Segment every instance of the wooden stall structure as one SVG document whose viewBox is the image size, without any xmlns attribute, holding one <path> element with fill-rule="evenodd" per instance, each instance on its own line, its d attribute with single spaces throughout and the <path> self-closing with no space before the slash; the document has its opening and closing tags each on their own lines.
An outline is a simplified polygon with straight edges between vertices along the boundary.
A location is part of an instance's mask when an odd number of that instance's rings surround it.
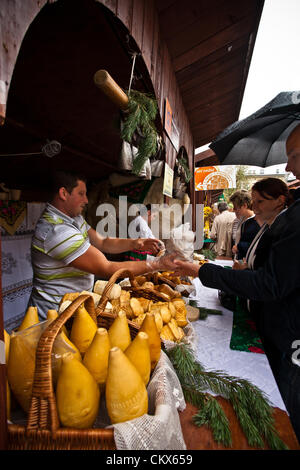
<svg viewBox="0 0 300 470">
<path fill-rule="evenodd" d="M 46 201 L 48 196 L 46 178 L 50 171 L 56 168 L 84 173 L 88 179 L 105 180 L 117 167 L 121 143 L 119 123 L 120 111 L 94 84 L 93 77 L 97 70 L 106 69 L 124 91 L 128 89 L 134 54 L 137 54 L 134 72 L 133 89 L 154 94 L 158 103 L 159 114 L 156 124 L 164 143 L 164 161 L 173 169 L 180 148 L 184 148 L 190 170 L 194 170 L 194 149 L 211 141 L 223 129 L 238 117 L 264 0 L 185 0 L 89 0 L 73 2 L 66 0 L 3 0 L 1 4 L 0 27 L 0 136 L 1 180 L 7 187 L 22 189 L 21 198 L 26 201 Z M 1 417 L 0 448 L 5 448 L 5 364 L 1 364 L 0 413 Z M 59 155 L 49 158 L 42 153 L 41 148 L 50 140 L 57 140 L 63 148 Z M 193 177 L 189 184 L 189 193 L 195 217 L 195 201 Z M 0 304 L 0 340 L 3 340 L 2 308 Z M 167 119 L 171 112 L 172 120 Z"/>
</svg>

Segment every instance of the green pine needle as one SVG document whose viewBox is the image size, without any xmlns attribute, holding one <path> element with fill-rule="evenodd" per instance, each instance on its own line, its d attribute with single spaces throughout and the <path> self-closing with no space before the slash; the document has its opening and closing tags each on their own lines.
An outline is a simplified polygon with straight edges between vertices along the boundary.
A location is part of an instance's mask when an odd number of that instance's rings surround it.
<svg viewBox="0 0 300 470">
<path fill-rule="evenodd" d="M 179 157 L 178 159 L 178 163 L 181 165 L 184 170 L 185 176 L 185 181 L 188 183 L 192 177 L 192 173 L 189 168 L 188 163 L 183 157 Z"/>
<path fill-rule="evenodd" d="M 134 133 L 137 132 L 142 136 L 141 142 L 139 144 L 138 152 L 134 160 L 132 172 L 137 175 L 139 174 L 148 158 L 156 154 L 158 149 L 157 140 L 157 136 L 158 134 L 154 123 L 158 110 L 156 98 L 146 93 L 141 93 L 135 90 L 131 90 L 128 94 L 129 99 L 128 108 L 128 114 L 123 124 L 121 135 L 122 139 L 130 143 L 131 143 Z"/>
<path fill-rule="evenodd" d="M 207 397 L 203 406 L 193 417 L 193 422 L 198 426 L 206 425 L 212 429 L 213 436 L 216 442 L 221 443 L 227 447 L 232 446 L 232 442 L 230 429 L 228 420 L 221 405 L 212 397 L 207 396 Z"/>
<path fill-rule="evenodd" d="M 221 442 L 226 446 L 230 445 L 229 428 L 226 424 L 226 416 L 222 414 L 221 408 L 214 397 L 207 398 L 207 389 L 216 395 L 221 395 L 231 403 L 242 428 L 250 446 L 261 448 L 265 447 L 265 441 L 272 450 L 288 449 L 286 445 L 281 441 L 275 428 L 272 408 L 265 394 L 247 380 L 231 376 L 221 371 L 205 371 L 204 367 L 195 359 L 191 350 L 186 344 L 180 344 L 171 349 L 166 351 L 174 367 L 182 387 L 185 399 L 199 409 L 194 420 L 195 424 L 200 426 L 204 424 L 210 426 L 217 442 Z"/>
</svg>

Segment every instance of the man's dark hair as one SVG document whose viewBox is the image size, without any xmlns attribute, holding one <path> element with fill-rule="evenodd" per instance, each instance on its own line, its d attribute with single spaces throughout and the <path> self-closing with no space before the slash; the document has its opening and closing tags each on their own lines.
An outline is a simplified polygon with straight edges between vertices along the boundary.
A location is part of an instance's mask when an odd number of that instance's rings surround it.
<svg viewBox="0 0 300 470">
<path fill-rule="evenodd" d="M 159 210 L 155 207 L 151 207 L 154 206 L 150 203 L 143 206 L 139 212 L 139 215 L 143 217 L 145 217 L 150 210 L 151 214 L 159 212 L 157 211 Z M 146 212 L 145 210 L 146 207 Z"/>
<path fill-rule="evenodd" d="M 78 181 L 82 181 L 86 183 L 86 178 L 84 175 L 67 172 L 60 170 L 58 170 L 52 173 L 51 184 L 51 192 L 52 196 L 53 196 L 58 193 L 59 189 L 62 187 L 66 188 L 66 189 L 70 194 L 77 185 Z"/>
<path fill-rule="evenodd" d="M 221 213 L 229 208 L 228 207 L 228 206 L 226 202 L 219 202 L 218 205 L 218 209 L 220 213 Z"/>
</svg>

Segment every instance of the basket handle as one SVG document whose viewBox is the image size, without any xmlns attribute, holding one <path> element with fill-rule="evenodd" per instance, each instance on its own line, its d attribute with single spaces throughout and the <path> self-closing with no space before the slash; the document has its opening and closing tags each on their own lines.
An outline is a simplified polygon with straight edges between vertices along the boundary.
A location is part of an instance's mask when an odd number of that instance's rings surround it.
<svg viewBox="0 0 300 470">
<path fill-rule="evenodd" d="M 60 425 L 57 411 L 56 402 L 52 381 L 51 353 L 55 339 L 65 323 L 76 311 L 79 306 L 84 302 L 86 309 L 95 321 L 95 310 L 93 298 L 87 294 L 83 294 L 76 298 L 45 330 L 40 337 L 36 351 L 36 360 L 31 402 L 27 420 L 26 433 L 30 437 L 30 430 L 35 431 L 38 429 L 51 430 L 53 439 Z"/>
<path fill-rule="evenodd" d="M 137 287 L 137 283 L 135 280 L 132 272 L 128 270 L 124 269 L 120 269 L 114 273 L 108 281 L 104 289 L 100 300 L 96 310 L 96 314 L 97 316 L 101 314 L 105 309 L 107 302 L 108 302 L 110 293 L 113 287 L 113 286 L 118 278 L 123 277 L 121 278 L 129 277 L 130 282 L 132 287 Z"/>
</svg>

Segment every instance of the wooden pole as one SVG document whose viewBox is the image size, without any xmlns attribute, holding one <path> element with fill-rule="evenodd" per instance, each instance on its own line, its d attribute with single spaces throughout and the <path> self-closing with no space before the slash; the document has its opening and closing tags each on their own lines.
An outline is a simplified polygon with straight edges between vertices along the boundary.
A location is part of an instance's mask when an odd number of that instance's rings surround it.
<svg viewBox="0 0 300 470">
<path fill-rule="evenodd" d="M 1 269 L 0 272 L 0 450 L 4 450 L 7 449 L 7 423 L 6 400 L 6 372 L 5 355 L 4 332 L 3 308 L 2 299 L 2 290 Z M 0 266 L 1 264 L 1 232 L 0 234 Z"/>
<path fill-rule="evenodd" d="M 94 76 L 94 82 L 111 100 L 113 102 L 121 109 L 125 110 L 128 106 L 128 97 L 125 92 L 121 89 L 109 74 L 106 70 L 98 70 Z"/>
</svg>

